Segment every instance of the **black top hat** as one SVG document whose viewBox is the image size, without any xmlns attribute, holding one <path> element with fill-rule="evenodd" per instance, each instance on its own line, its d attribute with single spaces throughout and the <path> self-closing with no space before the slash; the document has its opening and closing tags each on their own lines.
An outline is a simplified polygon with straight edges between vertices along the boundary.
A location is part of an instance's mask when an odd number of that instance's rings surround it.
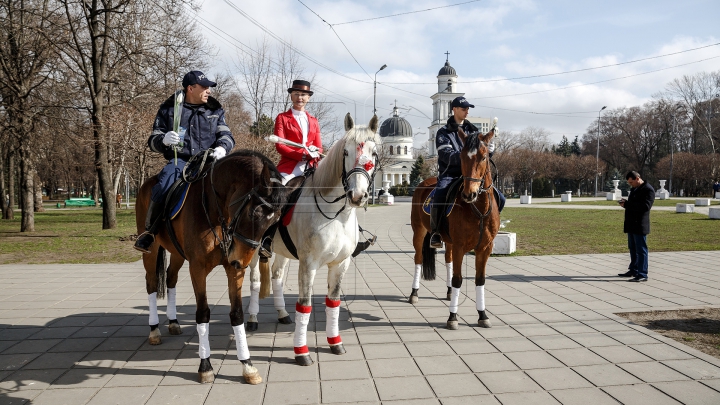
<svg viewBox="0 0 720 405">
<path fill-rule="evenodd" d="M 307 93 L 311 96 L 314 94 L 310 89 L 310 82 L 303 80 L 294 80 L 291 87 L 292 88 L 288 88 L 288 93 L 292 93 L 294 91 L 299 91 Z"/>
</svg>

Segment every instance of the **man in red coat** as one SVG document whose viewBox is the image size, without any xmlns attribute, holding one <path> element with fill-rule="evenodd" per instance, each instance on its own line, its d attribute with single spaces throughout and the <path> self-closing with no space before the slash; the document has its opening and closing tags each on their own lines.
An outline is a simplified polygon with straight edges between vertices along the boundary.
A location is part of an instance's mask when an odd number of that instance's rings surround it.
<svg viewBox="0 0 720 405">
<path fill-rule="evenodd" d="M 281 157 L 280 161 L 277 166 L 278 170 L 283 174 L 283 183 L 285 184 L 292 178 L 303 175 L 308 166 L 315 167 L 319 159 L 319 153 L 322 153 L 322 144 L 319 124 L 316 118 L 305 111 L 305 107 L 313 93 L 310 89 L 310 83 L 303 80 L 294 80 L 291 88 L 288 89 L 292 103 L 292 108 L 285 112 L 279 114 L 276 118 L 274 132 L 277 136 L 306 146 L 305 149 L 286 145 L 281 143 L 276 143 L 276 148 Z"/>
</svg>

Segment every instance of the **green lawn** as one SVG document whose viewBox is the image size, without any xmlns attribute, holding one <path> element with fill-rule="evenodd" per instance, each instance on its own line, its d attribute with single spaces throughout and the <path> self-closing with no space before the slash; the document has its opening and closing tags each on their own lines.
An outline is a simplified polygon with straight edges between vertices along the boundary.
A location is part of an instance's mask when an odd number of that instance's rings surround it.
<svg viewBox="0 0 720 405">
<path fill-rule="evenodd" d="M 35 233 L 20 233 L 20 212 L 16 211 L 14 221 L 0 220 L 0 264 L 15 263 L 96 263 L 131 262 L 141 259 L 141 254 L 132 248 L 133 242 L 128 237 L 136 233 L 134 209 L 124 209 L 118 210 L 117 220 L 118 226 L 115 230 L 102 230 L 102 212 L 100 208 L 83 208 L 52 210 L 35 214 Z"/>
<path fill-rule="evenodd" d="M 576 210 L 525 208 L 508 207 L 504 209 L 501 215 L 502 220 L 512 220 L 502 231 L 515 232 L 517 236 L 517 252 L 513 255 L 544 255 L 610 253 L 627 253 L 627 236 L 623 232 L 624 211 L 604 210 Z M 648 246 L 651 251 L 673 251 L 720 250 L 720 221 L 708 219 L 707 215 L 693 214 L 679 214 L 669 211 L 653 211 L 651 215 L 651 233 L 648 237 Z"/>
<path fill-rule="evenodd" d="M 585 205 L 608 206 L 618 206 L 618 201 L 596 200 L 594 201 L 588 201 L 554 202 L 550 202 L 536 203 L 539 204 L 570 205 Z M 695 198 L 689 199 L 674 198 L 665 200 L 656 199 L 653 206 L 666 207 L 670 206 L 673 207 L 678 203 L 695 204 Z M 711 206 L 716 206 L 720 205 L 720 200 L 711 199 Z"/>
</svg>

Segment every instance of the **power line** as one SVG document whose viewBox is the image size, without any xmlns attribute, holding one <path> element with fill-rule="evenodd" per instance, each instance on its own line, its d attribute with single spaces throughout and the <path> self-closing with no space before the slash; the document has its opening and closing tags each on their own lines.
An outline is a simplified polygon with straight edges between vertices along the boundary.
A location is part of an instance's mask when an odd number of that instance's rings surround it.
<svg viewBox="0 0 720 405">
<path fill-rule="evenodd" d="M 418 13 L 430 11 L 445 8 L 453 7 L 471 3 L 478 2 L 481 0 L 472 0 L 464 2 L 448 5 L 431 8 L 420 10 L 406 12 L 389 15 L 357 20 L 345 22 L 340 23 L 332 24 L 332 26 L 344 25 L 349 24 L 368 21 L 388 18 L 405 15 Z"/>
<path fill-rule="evenodd" d="M 537 78 L 561 75 L 581 72 L 594 70 L 625 65 L 639 62 L 661 58 L 698 50 L 720 45 L 719 43 L 712 44 L 676 52 L 639 59 L 613 64 L 586 68 L 574 70 L 559 72 L 527 76 L 509 78 L 468 81 L 459 81 L 456 83 L 485 83 L 505 81 L 518 80 Z M 385 82 L 389 84 L 409 85 L 416 84 L 436 84 L 436 82 Z"/>
</svg>

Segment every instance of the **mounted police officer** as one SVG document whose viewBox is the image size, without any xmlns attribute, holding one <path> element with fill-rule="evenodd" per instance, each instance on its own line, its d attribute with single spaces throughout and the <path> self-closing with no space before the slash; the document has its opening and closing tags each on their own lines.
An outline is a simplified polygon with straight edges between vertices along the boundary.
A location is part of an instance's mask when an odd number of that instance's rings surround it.
<svg viewBox="0 0 720 405">
<path fill-rule="evenodd" d="M 438 156 L 439 173 L 431 211 L 431 232 L 430 247 L 435 248 L 442 248 L 442 238 L 440 234 L 442 223 L 448 205 L 454 202 L 446 202 L 449 186 L 458 178 L 462 176 L 460 154 L 463 144 L 458 134 L 458 128 L 462 128 L 465 133 L 469 135 L 479 132 L 478 128 L 466 119 L 469 113 L 469 108 L 475 108 L 463 97 L 456 97 L 451 103 L 453 115 L 449 117 L 447 124 L 439 129 L 436 135 L 436 149 Z M 504 206 L 505 198 L 498 190 L 494 189 L 498 202 L 500 212 Z M 491 158 L 494 151 L 494 142 L 487 146 Z"/>
<path fill-rule="evenodd" d="M 182 82 L 184 101 L 181 111 L 180 127 L 185 129 L 184 134 L 179 134 L 173 130 L 174 114 L 174 96 L 170 96 L 159 108 L 148 143 L 151 150 L 162 154 L 168 162 L 158 175 L 158 183 L 153 187 L 145 223 L 146 231 L 137 238 L 134 248 L 144 253 L 148 253 L 161 223 L 160 219 L 163 211 L 165 197 L 169 189 L 176 180 L 182 176 L 182 171 L 187 161 L 194 155 L 212 148 L 211 157 L 218 160 L 231 151 L 235 144 L 232 134 L 226 123 L 222 106 L 215 98 L 210 97 L 211 87 L 215 87 L 216 83 L 209 80 L 201 71 L 191 71 L 185 75 Z M 177 161 L 174 157 L 177 149 Z"/>
</svg>

